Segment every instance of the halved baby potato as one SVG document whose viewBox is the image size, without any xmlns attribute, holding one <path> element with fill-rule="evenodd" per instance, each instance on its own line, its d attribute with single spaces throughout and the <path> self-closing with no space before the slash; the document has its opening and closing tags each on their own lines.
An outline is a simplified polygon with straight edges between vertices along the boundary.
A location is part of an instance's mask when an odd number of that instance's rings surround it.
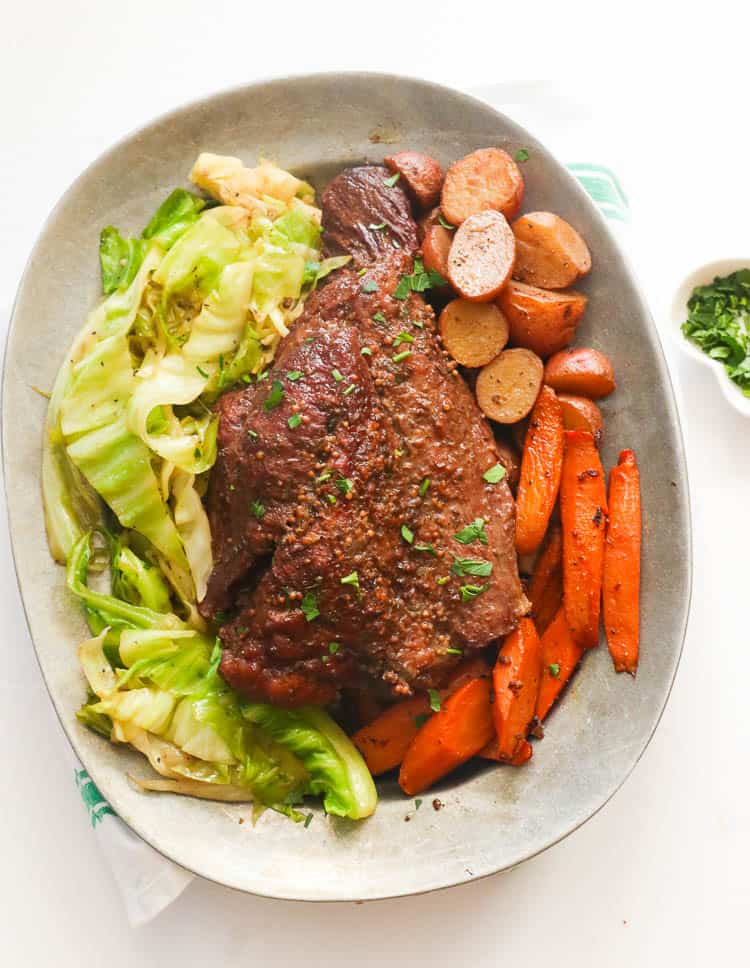
<svg viewBox="0 0 750 968">
<path fill-rule="evenodd" d="M 512 424 L 524 418 L 532 410 L 542 385 L 544 366 L 540 358 L 532 351 L 522 348 L 506 349 L 480 371 L 476 384 L 476 395 L 480 407 L 488 418 L 504 424 Z"/>
<path fill-rule="evenodd" d="M 544 289 L 564 289 L 591 270 L 591 257 L 586 243 L 577 231 L 561 217 L 549 212 L 533 212 L 521 216 L 512 225 L 517 244 L 513 278 Z"/>
<path fill-rule="evenodd" d="M 417 151 L 408 150 L 399 152 L 385 158 L 384 163 L 390 170 L 399 174 L 403 180 L 405 186 L 421 209 L 427 209 L 435 205 L 439 198 L 444 179 L 444 172 L 439 163 L 432 157 Z"/>
<path fill-rule="evenodd" d="M 544 359 L 569 345 L 572 341 L 587 304 L 587 297 L 573 290 L 563 291 L 549 291 L 511 279 L 501 291 L 496 302 L 507 318 L 510 328 L 510 339 L 513 344 L 532 350 Z"/>
<path fill-rule="evenodd" d="M 515 238 L 505 217 L 497 211 L 488 210 L 469 216 L 456 230 L 448 257 L 448 277 L 459 295 L 471 301 L 488 302 L 496 297 L 510 277 L 515 259 Z"/>
<path fill-rule="evenodd" d="M 506 151 L 498 148 L 485 148 L 474 151 L 455 162 L 447 171 L 441 194 L 441 207 L 446 219 L 452 224 L 459 225 L 471 216 L 488 209 L 500 212 L 508 219 L 514 218 L 520 208 L 524 190 L 523 178 L 517 164 Z"/>
<path fill-rule="evenodd" d="M 597 400 L 612 393 L 616 387 L 613 367 L 607 356 L 596 349 L 583 347 L 577 347 L 556 353 L 548 360 L 544 369 L 544 382 L 558 392 L 566 393 Z"/>
<path fill-rule="evenodd" d="M 508 340 L 509 330 L 508 323 L 500 309 L 493 303 L 477 303 L 462 299 L 455 299 L 446 305 L 439 317 L 439 326 L 443 345 L 455 360 L 466 367 L 479 367 L 485 365 L 495 358 L 505 346 Z"/>
</svg>

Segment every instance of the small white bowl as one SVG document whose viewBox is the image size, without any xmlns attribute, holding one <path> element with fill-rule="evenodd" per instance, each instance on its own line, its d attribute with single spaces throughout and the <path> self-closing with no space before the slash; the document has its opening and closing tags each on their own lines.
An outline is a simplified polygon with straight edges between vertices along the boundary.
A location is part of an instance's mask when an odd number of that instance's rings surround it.
<svg viewBox="0 0 750 968">
<path fill-rule="evenodd" d="M 671 314 L 671 334 L 682 350 L 693 359 L 707 366 L 714 372 L 716 379 L 725 398 L 737 411 L 745 416 L 750 417 L 750 398 L 745 396 L 742 391 L 729 377 L 722 363 L 712 359 L 691 341 L 682 334 L 681 327 L 688 317 L 687 303 L 695 287 L 711 283 L 716 276 L 723 277 L 743 268 L 750 268 L 750 256 L 743 259 L 724 259 L 705 264 L 696 269 L 687 276 L 677 290 L 673 300 Z"/>
</svg>

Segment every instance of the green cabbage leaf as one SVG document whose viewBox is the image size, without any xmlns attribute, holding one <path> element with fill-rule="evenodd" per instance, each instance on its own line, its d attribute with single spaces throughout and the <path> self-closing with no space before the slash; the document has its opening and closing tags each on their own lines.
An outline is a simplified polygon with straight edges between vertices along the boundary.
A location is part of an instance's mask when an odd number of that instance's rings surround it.
<svg viewBox="0 0 750 968">
<path fill-rule="evenodd" d="M 301 760 L 310 775 L 307 793 L 322 796 L 325 809 L 328 813 L 352 819 L 361 819 L 371 815 L 377 805 L 377 792 L 370 772 L 356 747 L 325 710 L 315 707 L 305 707 L 294 710 L 286 710 L 262 704 L 243 703 L 242 714 L 250 721 L 260 726 L 278 742 Z"/>
</svg>

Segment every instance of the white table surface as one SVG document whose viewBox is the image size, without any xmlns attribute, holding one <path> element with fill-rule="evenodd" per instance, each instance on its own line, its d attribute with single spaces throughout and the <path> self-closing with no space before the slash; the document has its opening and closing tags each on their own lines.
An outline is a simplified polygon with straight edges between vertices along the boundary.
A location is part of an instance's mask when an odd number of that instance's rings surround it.
<svg viewBox="0 0 750 968">
<path fill-rule="evenodd" d="M 608 806 L 571 838 L 512 873 L 428 896 L 364 905 L 293 904 L 246 897 L 198 880 L 156 921 L 140 930 L 131 929 L 71 778 L 65 743 L 42 684 L 22 615 L 3 522 L 0 557 L 2 795 L 0 805 L 0 962 L 8 966 L 153 965 L 385 965 L 493 965 L 517 956 L 516 965 L 597 966 L 705 965 L 746 949 L 746 919 L 750 906 L 750 814 L 747 615 L 750 524 L 745 508 L 750 463 L 749 424 L 728 408 L 709 374 L 664 345 L 680 386 L 694 507 L 695 593 L 683 662 L 662 725 L 633 775 Z M 222 87 L 269 75 L 338 68 L 400 71 L 467 88 L 569 68 L 557 31 L 566 29 L 565 5 L 556 5 L 534 45 L 515 43 L 507 11 L 478 25 L 449 3 L 411 11 L 407 5 L 296 5 L 160 0 L 123 3 L 25 0 L 5 9 L 0 67 L 2 114 L 0 253 L 0 319 L 4 328 L 17 282 L 40 225 L 59 195 L 85 164 L 125 132 L 168 108 Z M 624 22 L 617 43 L 591 44 L 590 80 L 583 83 L 633 207 L 633 260 L 661 329 L 671 291 L 693 264 L 747 251 L 746 88 L 723 84 L 701 59 L 700 79 L 686 87 L 685 33 L 676 45 L 658 45 L 669 15 L 654 6 L 648 29 Z M 729 62 L 748 26 L 720 17 L 721 2 L 710 5 L 717 16 L 690 29 L 705 58 L 718 46 Z M 658 64 L 659 80 L 636 79 L 633 60 Z M 613 70 L 602 82 L 592 65 L 607 61 Z"/>
</svg>

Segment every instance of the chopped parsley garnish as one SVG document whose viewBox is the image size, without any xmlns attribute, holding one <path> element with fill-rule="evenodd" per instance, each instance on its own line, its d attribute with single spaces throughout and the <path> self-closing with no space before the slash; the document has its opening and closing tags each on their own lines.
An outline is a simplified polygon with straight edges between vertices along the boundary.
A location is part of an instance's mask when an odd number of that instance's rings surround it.
<svg viewBox="0 0 750 968">
<path fill-rule="evenodd" d="M 332 475 L 332 471 L 325 471 L 316 478 L 316 483 L 322 483 L 330 479 Z"/>
<path fill-rule="evenodd" d="M 331 505 L 335 505 L 337 502 L 335 495 L 329 493 L 329 494 L 326 495 L 327 499 Z"/>
<path fill-rule="evenodd" d="M 394 348 L 404 343 L 408 343 L 410 344 L 414 342 L 414 337 L 406 331 L 402 331 L 393 339 L 393 346 Z"/>
<path fill-rule="evenodd" d="M 441 708 L 441 699 L 439 691 L 431 688 L 432 689 L 428 689 L 428 693 L 430 702 L 430 707 L 433 712 L 439 712 Z"/>
<path fill-rule="evenodd" d="M 750 269 L 742 269 L 724 277 L 716 277 L 711 284 L 695 288 L 687 304 L 688 318 L 682 326 L 682 334 L 704 351 L 709 357 L 722 363 L 730 379 L 739 386 L 745 396 L 750 398 Z"/>
<path fill-rule="evenodd" d="M 338 369 L 334 369 L 332 372 L 333 379 L 337 382 L 341 382 L 344 378 L 340 371 Z"/>
<path fill-rule="evenodd" d="M 384 180 L 384 184 L 388 187 L 393 187 L 397 183 L 400 178 L 400 173 L 396 172 L 395 174 L 385 179 Z"/>
<path fill-rule="evenodd" d="M 372 350 L 368 347 L 366 346 L 361 349 L 360 354 L 363 356 L 372 356 Z"/>
<path fill-rule="evenodd" d="M 492 573 L 493 565 L 491 562 L 479 559 L 463 558 L 454 555 L 454 561 L 451 567 L 451 574 L 461 577 L 465 576 L 486 577 Z"/>
<path fill-rule="evenodd" d="M 422 260 L 417 257 L 414 261 L 412 275 L 402 276 L 393 294 L 393 298 L 400 300 L 405 300 L 410 292 L 422 293 L 428 289 L 446 284 L 446 280 L 434 270 L 426 270 Z"/>
<path fill-rule="evenodd" d="M 414 721 L 417 728 L 420 729 L 427 722 L 430 717 L 430 714 L 420 714 L 414 717 Z"/>
<path fill-rule="evenodd" d="M 394 355 L 392 359 L 394 363 L 399 363 L 407 358 L 412 355 L 412 350 L 406 350 L 398 353 L 399 354 Z"/>
<path fill-rule="evenodd" d="M 423 552 L 428 553 L 434 556 L 437 556 L 434 547 L 431 543 L 418 543 L 414 545 L 414 550 L 419 552 Z"/>
<path fill-rule="evenodd" d="M 447 230 L 451 231 L 455 230 L 455 226 L 448 222 L 441 213 L 438 216 L 438 221 L 441 226 Z"/>
<path fill-rule="evenodd" d="M 368 229 L 376 231 L 381 230 L 386 227 L 386 222 L 384 221 L 377 224 L 371 222 L 368 226 Z"/>
<path fill-rule="evenodd" d="M 427 494 L 431 486 L 431 482 L 430 478 L 424 478 L 419 487 L 419 497 L 424 498 Z"/>
<path fill-rule="evenodd" d="M 251 503 L 250 508 L 251 512 L 257 520 L 261 521 L 266 512 L 266 507 L 258 500 L 256 500 Z"/>
<path fill-rule="evenodd" d="M 300 425 L 302 421 L 302 417 L 300 413 L 295 413 L 288 418 L 287 422 L 290 429 L 294 429 Z"/>
<path fill-rule="evenodd" d="M 303 614 L 307 622 L 311 622 L 320 615 L 316 593 L 309 591 L 305 593 L 302 599 L 300 607 Z"/>
<path fill-rule="evenodd" d="M 450 576 L 444 576 L 437 578 L 436 582 L 439 586 L 443 586 L 447 584 L 450 580 Z"/>
<path fill-rule="evenodd" d="M 201 376 L 206 379 L 209 379 L 209 373 L 208 373 L 203 369 L 200 366 L 196 365 L 196 369 L 200 376 Z"/>
<path fill-rule="evenodd" d="M 361 277 L 362 276 L 363 276 L 367 273 L 368 269 L 367 267 L 363 267 L 357 271 L 357 275 Z"/>
<path fill-rule="evenodd" d="M 486 591 L 489 587 L 489 585 L 480 586 L 472 584 L 468 584 L 460 587 L 460 592 L 462 601 L 465 602 L 471 601 Z"/>
<path fill-rule="evenodd" d="M 340 643 L 335 641 L 329 643 L 328 649 L 330 654 L 335 654 L 339 651 L 340 647 Z"/>
<path fill-rule="evenodd" d="M 560 670 L 560 665 L 557 663 L 552 663 L 548 665 L 548 669 L 551 675 L 556 678 L 559 678 Z"/>
<path fill-rule="evenodd" d="M 241 375 L 241 380 L 246 384 L 250 384 L 252 381 L 251 375 L 249 373 L 245 373 Z"/>
<path fill-rule="evenodd" d="M 304 374 L 298 370 L 288 371 L 286 375 L 287 379 L 293 382 L 300 380 Z"/>
<path fill-rule="evenodd" d="M 307 829 L 312 821 L 314 815 L 310 812 L 306 817 L 304 823 L 304 828 Z"/>
<path fill-rule="evenodd" d="M 384 315 L 381 311 L 377 311 L 372 317 L 373 321 L 383 324 L 387 322 L 387 321 Z"/>
<path fill-rule="evenodd" d="M 483 518 L 478 518 L 454 535 L 455 539 L 463 544 L 470 544 L 477 540 L 486 545 L 488 544 L 488 540 L 485 529 L 485 522 Z"/>
<path fill-rule="evenodd" d="M 420 798 L 416 798 L 414 802 L 415 804 L 415 810 L 419 810 L 420 807 L 423 801 L 424 800 Z"/>
<path fill-rule="evenodd" d="M 252 429 L 248 429 L 247 434 L 250 438 L 255 439 L 259 436 L 258 435 L 257 432 Z"/>
<path fill-rule="evenodd" d="M 400 530 L 401 535 L 404 540 L 409 544 L 413 544 L 414 540 L 414 532 L 406 525 L 402 523 Z"/>
<path fill-rule="evenodd" d="M 359 594 L 360 588 L 358 573 L 357 571 L 353 571 L 348 575 L 340 579 L 340 584 L 344 585 L 348 585 L 354 587 Z"/>
<path fill-rule="evenodd" d="M 507 475 L 506 469 L 501 463 L 497 463 L 483 474 L 483 478 L 487 483 L 494 484 L 501 482 Z"/>
<path fill-rule="evenodd" d="M 529 156 L 529 151 L 525 148 L 519 148 L 516 152 L 513 159 L 517 162 L 524 162 L 528 160 Z"/>
<path fill-rule="evenodd" d="M 269 370 L 265 370 L 260 373 L 256 376 L 256 382 L 260 382 L 268 378 L 269 374 Z"/>
<path fill-rule="evenodd" d="M 272 383 L 272 388 L 269 394 L 266 398 L 263 405 L 266 412 L 273 410 L 281 404 L 285 395 L 285 391 L 282 383 L 278 380 L 274 380 Z"/>
<path fill-rule="evenodd" d="M 348 478 L 338 478 L 335 482 L 337 489 L 344 495 L 349 494 L 353 489 L 353 481 Z"/>
<path fill-rule="evenodd" d="M 343 394 L 344 397 L 347 397 L 353 393 L 357 388 L 357 384 L 350 384 L 344 389 Z"/>
<path fill-rule="evenodd" d="M 457 655 L 463 655 L 463 650 L 458 648 L 450 647 L 446 650 L 446 654 Z"/>
<path fill-rule="evenodd" d="M 365 293 L 370 293 L 377 292 L 379 288 L 378 284 L 373 280 L 366 280 L 362 287 L 362 291 Z"/>
</svg>

